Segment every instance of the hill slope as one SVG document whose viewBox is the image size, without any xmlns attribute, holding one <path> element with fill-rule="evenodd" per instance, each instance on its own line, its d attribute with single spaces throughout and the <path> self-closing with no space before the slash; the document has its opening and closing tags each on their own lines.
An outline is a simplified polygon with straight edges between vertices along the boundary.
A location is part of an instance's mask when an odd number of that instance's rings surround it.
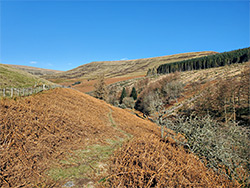
<svg viewBox="0 0 250 188">
<path fill-rule="evenodd" d="M 24 71 L 16 69 L 7 65 L 0 64 L 0 88 L 6 88 L 15 87 L 19 88 L 24 87 L 29 87 L 34 86 L 34 85 L 39 83 L 52 84 L 52 83 L 46 80 L 30 74 Z"/>
<path fill-rule="evenodd" d="M 18 65 L 14 65 L 8 64 L 8 66 L 21 70 L 22 70 L 31 74 L 39 76 L 44 75 L 49 75 L 57 73 L 60 73 L 64 71 L 62 71 L 47 69 L 40 68 L 29 66 Z"/>
<path fill-rule="evenodd" d="M 125 77 L 132 76 L 145 75 L 148 69 L 163 64 L 198 57 L 214 54 L 216 52 L 195 52 L 191 53 L 187 53 L 158 57 L 132 60 L 110 61 L 93 62 L 88 64 L 83 65 L 71 70 L 61 73 L 49 76 L 45 76 L 45 78 L 54 79 L 72 79 L 77 78 L 94 79 L 101 74 L 105 73 L 105 77 Z"/>
<path fill-rule="evenodd" d="M 70 89 L 55 89 L 32 96 L 15 100 L 0 100 L 0 157 L 1 161 L 0 172 L 0 187 L 58 187 L 63 184 L 78 187 L 89 184 L 91 186 L 102 177 L 107 175 L 108 164 L 107 160 L 117 146 L 127 139 L 134 137 L 131 145 L 124 145 L 124 147 L 130 147 L 131 150 L 122 149 L 124 155 L 131 156 L 131 161 L 127 161 L 133 163 L 133 156 L 138 154 L 129 153 L 129 151 L 137 151 L 137 145 L 132 144 L 135 142 L 141 147 L 139 151 L 143 151 L 143 146 L 147 147 L 146 151 L 153 149 L 151 152 L 143 154 L 145 160 L 150 160 L 152 169 L 145 179 L 145 186 L 151 183 L 150 179 L 154 177 L 158 170 L 162 173 L 156 176 L 159 180 L 164 177 L 165 185 L 174 186 L 180 185 L 185 186 L 220 185 L 232 188 L 233 184 L 224 178 L 207 169 L 194 155 L 187 152 L 182 148 L 175 145 L 173 139 L 163 143 L 160 138 L 160 132 L 159 127 L 152 123 L 141 119 L 124 110 L 113 107 L 103 102 L 74 90 Z M 151 153 L 157 154 L 155 162 L 151 160 Z M 117 182 L 118 175 L 115 173 L 114 187 Z M 128 168 L 127 172 L 134 170 Z M 160 152 L 153 152 L 154 149 Z M 142 137 L 152 139 L 142 139 Z"/>
</svg>

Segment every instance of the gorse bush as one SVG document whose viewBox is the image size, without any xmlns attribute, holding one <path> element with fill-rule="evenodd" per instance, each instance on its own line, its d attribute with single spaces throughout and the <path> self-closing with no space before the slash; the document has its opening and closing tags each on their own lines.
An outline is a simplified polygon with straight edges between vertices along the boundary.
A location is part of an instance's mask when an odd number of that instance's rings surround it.
<svg viewBox="0 0 250 188">
<path fill-rule="evenodd" d="M 244 186 L 250 185 L 249 178 L 250 173 L 249 172 L 250 150 L 249 131 L 245 128 L 238 126 L 233 122 L 229 122 L 226 124 L 222 124 L 214 120 L 209 116 L 201 117 L 191 117 L 193 116 L 187 118 L 179 117 L 172 121 L 168 120 L 165 120 L 164 125 L 168 128 L 173 130 L 177 133 L 183 134 L 186 138 L 185 142 L 179 143 L 190 149 L 190 151 L 196 153 L 200 158 L 204 158 L 207 163 L 207 166 L 212 168 L 217 171 L 221 171 L 221 167 L 225 167 L 223 168 L 227 170 L 224 172 L 230 179 L 235 178 L 239 180 Z"/>
</svg>

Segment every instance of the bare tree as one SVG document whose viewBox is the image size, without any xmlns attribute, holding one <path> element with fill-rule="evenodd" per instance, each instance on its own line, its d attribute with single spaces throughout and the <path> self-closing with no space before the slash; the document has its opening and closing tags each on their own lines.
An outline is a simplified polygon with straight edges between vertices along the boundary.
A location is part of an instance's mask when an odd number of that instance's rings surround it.
<svg viewBox="0 0 250 188">
<path fill-rule="evenodd" d="M 107 96 L 108 94 L 105 81 L 104 78 L 104 74 L 103 74 L 99 76 L 96 83 L 95 82 L 94 89 L 95 87 L 94 93 L 94 97 L 102 100 L 107 101 Z"/>
</svg>

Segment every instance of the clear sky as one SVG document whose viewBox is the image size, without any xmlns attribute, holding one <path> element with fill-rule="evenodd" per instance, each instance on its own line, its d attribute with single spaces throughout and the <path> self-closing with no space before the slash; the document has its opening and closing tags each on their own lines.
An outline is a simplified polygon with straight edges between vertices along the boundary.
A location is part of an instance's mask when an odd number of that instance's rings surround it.
<svg viewBox="0 0 250 188">
<path fill-rule="evenodd" d="M 0 42 L 0 63 L 25 65 L 60 70 L 68 70 L 89 62 L 96 61 L 110 60 L 133 59 L 161 56 L 187 52 L 206 51 L 214 51 L 221 52 L 233 50 L 250 46 L 249 31 L 250 24 L 249 15 L 249 0 L 221 1 L 183 1 L 134 1 L 130 0 L 124 1 L 106 1 L 102 0 L 96 1 L 74 0 L 61 0 L 30 0 L 26 1 L 18 0 L 0 0 L 1 39 Z"/>
</svg>

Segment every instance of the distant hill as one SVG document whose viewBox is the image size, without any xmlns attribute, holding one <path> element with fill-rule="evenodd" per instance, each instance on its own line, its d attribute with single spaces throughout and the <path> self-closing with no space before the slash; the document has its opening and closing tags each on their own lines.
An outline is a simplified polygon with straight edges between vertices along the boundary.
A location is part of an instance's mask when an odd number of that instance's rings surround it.
<svg viewBox="0 0 250 188">
<path fill-rule="evenodd" d="M 110 61 L 106 61 L 94 62 L 80 66 L 74 69 L 60 73 L 52 75 L 47 75 L 43 78 L 52 79 L 74 79 L 78 78 L 89 79 L 94 79 L 101 74 L 105 73 L 105 77 L 111 78 L 118 77 L 127 77 L 132 76 L 145 75 L 149 68 L 157 67 L 162 64 L 174 62 L 194 58 L 215 54 L 217 52 L 207 51 L 202 52 L 198 52 L 186 53 L 157 57 L 140 59 L 130 60 Z"/>
<path fill-rule="evenodd" d="M 34 75 L 40 76 L 45 75 L 49 75 L 57 73 L 60 73 L 64 71 L 62 71 L 47 69 L 40 68 L 29 66 L 17 65 L 13 65 L 9 64 L 7 65 L 15 68 L 18 69 L 19 69 Z"/>
<path fill-rule="evenodd" d="M 7 65 L 1 64 L 0 65 L 0 88 L 20 87 L 29 87 L 39 83 L 52 84 L 52 83 L 44 79 L 40 78 L 36 76 L 26 72 L 12 67 Z"/>
</svg>

